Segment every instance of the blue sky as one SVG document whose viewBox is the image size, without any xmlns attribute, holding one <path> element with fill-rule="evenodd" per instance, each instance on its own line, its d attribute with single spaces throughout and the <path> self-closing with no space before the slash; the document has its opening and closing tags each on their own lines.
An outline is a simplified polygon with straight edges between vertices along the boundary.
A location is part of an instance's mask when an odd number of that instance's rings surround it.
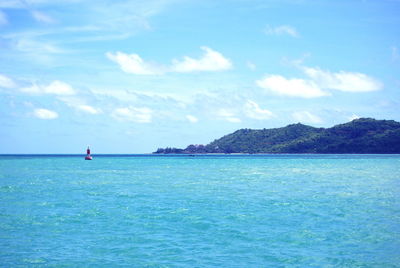
<svg viewBox="0 0 400 268">
<path fill-rule="evenodd" d="M 149 153 L 160 147 L 184 147 L 189 144 L 204 144 L 240 128 L 271 128 L 299 122 L 318 127 L 328 127 L 360 117 L 400 120 L 400 0 L 340 0 L 336 1 L 314 0 L 148 0 L 144 1 L 108 0 L 0 0 L 0 153 L 82 153 L 89 143 L 94 153 Z"/>
</svg>

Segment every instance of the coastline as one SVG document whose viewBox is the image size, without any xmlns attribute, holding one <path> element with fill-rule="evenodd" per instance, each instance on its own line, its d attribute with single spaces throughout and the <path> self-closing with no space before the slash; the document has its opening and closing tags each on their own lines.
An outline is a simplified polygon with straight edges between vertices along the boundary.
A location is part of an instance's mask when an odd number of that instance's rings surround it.
<svg viewBox="0 0 400 268">
<path fill-rule="evenodd" d="M 334 156 L 400 156 L 400 154 L 396 153 L 381 153 L 377 154 L 373 153 L 345 153 L 341 154 L 335 153 L 256 153 L 252 154 L 248 153 L 233 153 L 229 154 L 219 153 L 201 153 L 189 154 L 185 153 L 173 154 L 163 154 L 146 153 L 142 154 L 92 154 L 93 158 L 116 157 L 204 157 L 211 156 L 220 157 L 236 157 L 241 156 L 245 157 L 280 156 Z M 23 158 L 36 157 L 70 157 L 83 158 L 86 156 L 83 154 L 0 154 L 0 157 L 19 157 Z"/>
</svg>

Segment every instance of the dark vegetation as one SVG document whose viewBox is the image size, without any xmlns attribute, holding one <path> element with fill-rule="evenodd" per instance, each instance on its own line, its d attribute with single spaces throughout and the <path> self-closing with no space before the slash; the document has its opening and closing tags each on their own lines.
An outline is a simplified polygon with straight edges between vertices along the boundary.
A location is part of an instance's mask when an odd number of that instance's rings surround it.
<svg viewBox="0 0 400 268">
<path fill-rule="evenodd" d="M 222 153 L 325 153 L 400 153 L 400 123 L 392 120 L 377 120 L 369 118 L 360 118 L 347 123 L 334 126 L 330 128 L 317 128 L 301 124 L 293 124 L 280 128 L 255 130 L 249 129 L 241 129 L 229 134 L 206 145 L 189 145 L 186 149 L 170 148 L 160 148 L 154 153 L 159 154 L 168 154 L 172 153 L 183 154 Z"/>
</svg>

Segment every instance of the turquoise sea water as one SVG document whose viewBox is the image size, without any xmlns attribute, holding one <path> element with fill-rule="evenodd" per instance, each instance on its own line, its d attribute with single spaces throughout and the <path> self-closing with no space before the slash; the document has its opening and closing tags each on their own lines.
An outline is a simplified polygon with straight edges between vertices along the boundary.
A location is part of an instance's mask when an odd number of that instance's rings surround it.
<svg viewBox="0 0 400 268">
<path fill-rule="evenodd" d="M 0 156 L 0 267 L 271 267 L 400 267 L 400 155 L 252 155 L 246 156 L 95 156 L 93 161 L 84 161 L 82 156 Z"/>
</svg>

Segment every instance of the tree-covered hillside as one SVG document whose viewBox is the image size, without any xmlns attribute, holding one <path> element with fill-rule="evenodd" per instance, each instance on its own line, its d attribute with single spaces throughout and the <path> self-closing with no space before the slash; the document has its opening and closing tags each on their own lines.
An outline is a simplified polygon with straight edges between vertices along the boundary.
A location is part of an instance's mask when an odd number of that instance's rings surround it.
<svg viewBox="0 0 400 268">
<path fill-rule="evenodd" d="M 352 121 L 348 123 L 337 125 L 331 128 L 316 128 L 301 124 L 293 124 L 281 128 L 254 130 L 250 129 L 241 129 L 234 132 L 212 142 L 207 145 L 189 145 L 186 149 L 168 148 L 164 149 L 160 148 L 154 153 L 186 153 L 190 154 L 201 153 L 400 153 L 400 123 L 392 120 L 377 120 L 369 118 L 360 118 Z"/>
</svg>

